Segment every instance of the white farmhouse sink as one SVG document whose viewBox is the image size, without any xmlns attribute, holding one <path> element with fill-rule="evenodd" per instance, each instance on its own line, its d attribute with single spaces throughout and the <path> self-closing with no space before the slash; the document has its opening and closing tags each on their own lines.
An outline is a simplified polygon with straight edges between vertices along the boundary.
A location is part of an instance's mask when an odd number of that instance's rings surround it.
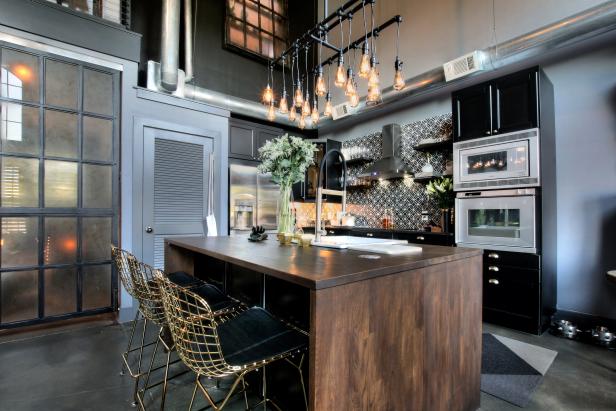
<svg viewBox="0 0 616 411">
<path fill-rule="evenodd" d="M 319 242 L 312 241 L 312 245 L 314 246 L 338 249 L 352 249 L 356 246 L 361 248 L 366 251 L 366 247 L 372 245 L 384 245 L 403 244 L 407 244 L 407 240 L 399 240 L 363 237 L 345 236 L 322 236 Z"/>
</svg>

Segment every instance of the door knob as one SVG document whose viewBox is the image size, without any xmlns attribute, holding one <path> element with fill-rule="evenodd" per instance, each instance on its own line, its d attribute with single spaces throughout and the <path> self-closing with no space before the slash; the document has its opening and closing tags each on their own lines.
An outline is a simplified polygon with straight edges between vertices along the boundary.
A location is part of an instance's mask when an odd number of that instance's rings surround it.
<svg viewBox="0 0 616 411">
<path fill-rule="evenodd" d="M 147 233 L 151 233 L 153 232 L 153 228 L 148 226 L 148 228 L 147 226 L 145 230 L 146 232 Z"/>
</svg>

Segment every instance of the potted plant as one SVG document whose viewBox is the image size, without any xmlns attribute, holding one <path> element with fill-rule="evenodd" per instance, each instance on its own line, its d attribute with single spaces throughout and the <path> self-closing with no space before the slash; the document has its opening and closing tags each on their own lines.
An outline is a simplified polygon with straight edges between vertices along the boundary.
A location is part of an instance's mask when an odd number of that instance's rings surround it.
<svg viewBox="0 0 616 411">
<path fill-rule="evenodd" d="M 298 137 L 294 137 L 287 134 L 269 141 L 258 150 L 261 163 L 258 167 L 259 172 L 264 174 L 270 173 L 274 182 L 280 186 L 280 192 L 278 210 L 278 234 L 293 233 L 294 225 L 291 200 L 292 185 L 304 179 L 307 168 L 314 163 L 314 154 L 317 149 L 315 144 Z"/>
<path fill-rule="evenodd" d="M 450 232 L 451 228 L 452 212 L 452 208 L 454 204 L 455 195 L 453 191 L 453 182 L 451 178 L 447 177 L 442 177 L 433 180 L 428 183 L 426 189 L 427 195 L 435 200 L 441 212 L 441 225 L 444 232 Z"/>
</svg>

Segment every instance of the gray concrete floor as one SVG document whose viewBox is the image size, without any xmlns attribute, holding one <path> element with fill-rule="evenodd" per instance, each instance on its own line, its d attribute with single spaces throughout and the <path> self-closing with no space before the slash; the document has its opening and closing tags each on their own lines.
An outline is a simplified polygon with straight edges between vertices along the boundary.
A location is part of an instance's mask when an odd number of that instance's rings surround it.
<svg viewBox="0 0 616 411">
<path fill-rule="evenodd" d="M 61 331 L 0 337 L 0 411 L 41 410 L 131 410 L 132 378 L 120 375 L 120 357 L 128 338 L 128 329 L 118 325 L 92 325 Z M 528 335 L 486 324 L 483 330 L 558 351 L 558 356 L 533 398 L 528 410 L 616 410 L 616 352 L 565 340 L 546 334 L 540 337 Z M 194 377 L 190 372 L 171 381 L 167 401 L 167 410 L 186 410 L 192 392 Z M 519 408 L 489 395 L 481 393 L 481 410 L 519 410 Z M 145 399 L 149 409 L 158 409 L 158 390 L 152 390 Z M 243 399 L 238 398 L 226 409 L 230 411 L 243 410 Z M 195 409 L 203 408 L 207 404 L 200 394 Z M 185 370 L 180 363 L 172 367 L 172 374 Z M 224 395 L 224 390 L 219 390 L 215 396 Z"/>
</svg>

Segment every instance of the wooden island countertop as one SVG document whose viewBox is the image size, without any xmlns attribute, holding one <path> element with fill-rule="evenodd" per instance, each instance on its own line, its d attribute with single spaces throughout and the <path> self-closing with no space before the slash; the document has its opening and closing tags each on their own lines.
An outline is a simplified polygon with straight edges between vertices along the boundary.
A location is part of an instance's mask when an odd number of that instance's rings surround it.
<svg viewBox="0 0 616 411">
<path fill-rule="evenodd" d="M 178 247 L 221 260 L 282 279 L 312 289 L 322 289 L 372 278 L 468 258 L 481 255 L 483 250 L 466 248 L 421 245 L 423 252 L 404 255 L 386 255 L 380 254 L 378 259 L 361 258 L 360 255 L 375 254 L 361 251 L 331 249 L 318 247 L 300 247 L 296 245 L 285 246 L 278 243 L 274 237 L 261 242 L 250 242 L 244 237 L 235 236 L 233 237 L 196 237 L 170 238 L 165 240 L 171 249 Z"/>
<path fill-rule="evenodd" d="M 218 285 L 227 293 L 251 305 L 257 304 L 309 332 L 308 360 L 303 371 L 308 375 L 308 401 L 310 411 L 338 410 L 343 411 L 471 411 L 479 408 L 482 336 L 482 250 L 424 245 L 420 254 L 380 255 L 379 259 L 359 258 L 364 252 L 279 244 L 274 237 L 259 243 L 249 242 L 246 237 L 186 237 L 165 239 L 165 270 L 169 272 L 181 270 Z M 285 384 L 267 384 L 274 398 L 282 402 L 282 409 L 303 409 L 303 396 L 291 395 L 301 391 L 289 388 L 296 376 L 284 374 L 283 370 L 275 368 L 270 371 L 271 379 Z"/>
</svg>

